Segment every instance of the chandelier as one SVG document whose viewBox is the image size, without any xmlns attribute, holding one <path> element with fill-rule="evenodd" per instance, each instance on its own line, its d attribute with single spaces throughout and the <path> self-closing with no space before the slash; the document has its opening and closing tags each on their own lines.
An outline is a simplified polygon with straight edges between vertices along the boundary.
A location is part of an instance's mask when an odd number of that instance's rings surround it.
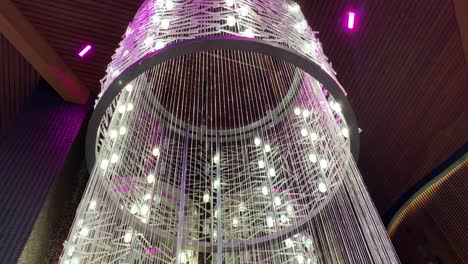
<svg viewBox="0 0 468 264">
<path fill-rule="evenodd" d="M 355 164 L 360 149 L 356 119 L 315 34 L 308 25 L 298 5 L 288 0 L 145 0 L 130 24 L 107 70 L 87 133 L 86 156 L 91 177 L 79 207 L 61 257 L 61 263 L 376 263 L 395 263 L 399 262 Z"/>
</svg>

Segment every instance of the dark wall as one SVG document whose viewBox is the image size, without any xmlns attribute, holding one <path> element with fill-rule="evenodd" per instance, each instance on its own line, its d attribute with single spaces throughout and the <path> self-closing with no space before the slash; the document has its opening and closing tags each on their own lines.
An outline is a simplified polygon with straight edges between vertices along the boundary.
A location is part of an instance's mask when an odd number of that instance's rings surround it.
<svg viewBox="0 0 468 264">
<path fill-rule="evenodd" d="M 81 127 L 85 124 L 90 110 L 90 105 L 75 105 L 64 102 L 47 83 L 41 81 L 26 107 L 20 113 L 0 139 L 0 178 L 1 182 L 0 193 L 0 249 L 1 263 L 16 263 L 35 223 L 37 217 L 52 186 L 64 169 L 64 164 Z M 75 161 L 80 164 L 81 160 Z"/>
</svg>

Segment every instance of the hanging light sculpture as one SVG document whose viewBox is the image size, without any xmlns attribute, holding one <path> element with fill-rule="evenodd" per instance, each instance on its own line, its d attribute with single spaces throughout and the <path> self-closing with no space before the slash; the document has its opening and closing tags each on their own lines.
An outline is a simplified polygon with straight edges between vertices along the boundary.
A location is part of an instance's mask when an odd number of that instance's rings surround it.
<svg viewBox="0 0 468 264">
<path fill-rule="evenodd" d="M 92 175 L 61 257 L 63 263 L 399 263 L 354 162 L 358 154 L 358 129 L 354 115 L 313 31 L 309 28 L 298 5 L 288 0 L 147 0 L 143 4 L 128 29 L 108 68 L 108 74 L 102 81 L 102 91 L 89 125 L 87 140 L 87 161 Z"/>
</svg>

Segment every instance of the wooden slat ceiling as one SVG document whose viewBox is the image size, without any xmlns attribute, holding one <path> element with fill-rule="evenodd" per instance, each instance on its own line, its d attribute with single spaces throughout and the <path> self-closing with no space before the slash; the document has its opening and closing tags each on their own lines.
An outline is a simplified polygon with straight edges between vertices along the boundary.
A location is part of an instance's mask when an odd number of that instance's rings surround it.
<svg viewBox="0 0 468 264">
<path fill-rule="evenodd" d="M 408 1 L 358 0 L 298 0 L 311 26 L 319 32 L 326 52 L 339 74 L 338 78 L 349 93 L 349 98 L 362 129 L 359 166 L 377 206 L 382 213 L 406 190 L 446 159 L 467 140 L 468 118 L 466 103 L 468 99 L 468 73 L 452 0 L 414 0 Z M 90 89 L 97 93 L 100 79 L 104 76 L 106 67 L 126 28 L 142 1 L 138 0 L 13 0 L 22 12 Z M 349 32 L 344 31 L 345 14 L 348 8 L 355 8 L 358 13 L 357 31 Z M 84 59 L 77 58 L 76 53 L 85 43 L 93 43 L 94 51 Z"/>
</svg>

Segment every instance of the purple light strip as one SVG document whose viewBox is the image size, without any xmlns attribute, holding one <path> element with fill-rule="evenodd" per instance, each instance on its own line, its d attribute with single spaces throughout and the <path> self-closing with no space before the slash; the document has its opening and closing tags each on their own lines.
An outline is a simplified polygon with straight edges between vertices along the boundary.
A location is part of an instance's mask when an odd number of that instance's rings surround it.
<svg viewBox="0 0 468 264">
<path fill-rule="evenodd" d="M 87 45 L 83 50 L 82 49 L 78 55 L 81 57 L 82 57 L 92 49 L 92 46 L 91 45 Z"/>
</svg>

